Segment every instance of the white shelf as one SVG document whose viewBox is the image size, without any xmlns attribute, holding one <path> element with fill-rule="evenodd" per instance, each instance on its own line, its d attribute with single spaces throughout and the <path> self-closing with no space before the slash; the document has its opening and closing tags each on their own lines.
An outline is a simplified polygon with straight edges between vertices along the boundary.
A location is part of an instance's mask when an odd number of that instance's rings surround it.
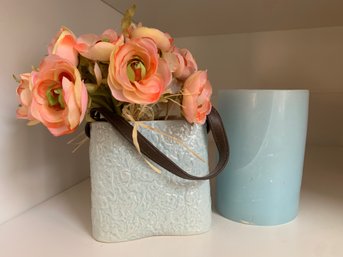
<svg viewBox="0 0 343 257">
<path fill-rule="evenodd" d="M 212 35 L 219 35 L 237 33 L 245 33 L 280 30 L 323 27 L 330 26 L 343 26 L 342 10 L 343 6 L 343 1 L 314 0 L 316 1 L 302 0 L 298 1 L 246 0 L 241 1 L 233 0 L 212 0 L 192 1 L 176 0 L 170 1 L 148 0 L 100 0 L 123 14 L 132 4 L 136 4 L 137 8 L 134 18 L 135 22 L 142 22 L 145 26 L 157 28 L 161 30 L 169 33 L 174 37 L 205 36 Z"/>
<path fill-rule="evenodd" d="M 281 257 L 285 256 L 304 257 L 318 256 L 329 257 L 343 257 L 343 148 L 312 148 L 307 152 L 299 216 L 295 220 L 287 224 L 273 227 L 261 227 L 241 224 L 225 219 L 214 212 L 213 217 L 213 225 L 211 231 L 202 235 L 182 237 L 153 237 L 129 242 L 106 244 L 95 241 L 91 236 L 90 205 L 90 185 L 88 180 L 83 182 L 76 186 L 39 205 L 18 217 L 0 226 L 0 257 L 55 257 L 73 256 L 78 257 L 135 256 L 148 257 L 189 256 L 200 257 L 204 256 L 223 257 L 231 256 L 238 257 L 242 256 L 253 257 Z"/>
</svg>

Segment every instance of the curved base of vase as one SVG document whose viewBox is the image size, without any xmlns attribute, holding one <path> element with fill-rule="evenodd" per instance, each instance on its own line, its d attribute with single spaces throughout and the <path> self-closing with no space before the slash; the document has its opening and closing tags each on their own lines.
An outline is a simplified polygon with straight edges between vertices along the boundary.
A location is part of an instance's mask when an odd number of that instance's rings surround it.
<svg viewBox="0 0 343 257">
<path fill-rule="evenodd" d="M 125 238 L 106 237 L 99 235 L 94 235 L 94 232 L 93 234 L 93 238 L 97 241 L 103 243 L 117 243 L 130 241 L 143 239 L 152 237 L 165 236 L 191 236 L 198 235 L 206 233 L 210 231 L 210 225 L 208 228 L 200 231 L 191 231 L 179 233 L 175 233 L 171 232 L 170 233 L 166 232 L 161 233 L 161 232 L 153 234 L 147 235 L 149 234 L 141 235 L 137 235 Z"/>
</svg>

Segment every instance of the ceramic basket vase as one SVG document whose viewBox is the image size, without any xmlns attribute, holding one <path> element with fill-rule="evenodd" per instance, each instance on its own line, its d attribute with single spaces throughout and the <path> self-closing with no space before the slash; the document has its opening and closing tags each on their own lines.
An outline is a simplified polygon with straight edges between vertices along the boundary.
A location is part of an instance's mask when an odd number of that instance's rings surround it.
<svg viewBox="0 0 343 257">
<path fill-rule="evenodd" d="M 161 170 L 161 174 L 156 173 L 148 165 L 137 151 L 135 147 L 130 144 L 107 122 L 94 122 L 91 126 L 90 159 L 92 195 L 92 218 L 93 236 L 96 240 L 104 242 L 118 242 L 158 235 L 187 235 L 203 233 L 209 230 L 211 223 L 211 205 L 209 181 L 190 181 L 178 177 L 155 164 Z M 180 119 L 179 121 L 157 121 L 143 122 L 147 125 L 181 140 L 183 143 L 177 143 L 171 138 L 146 128 L 139 127 L 139 131 L 153 144 L 173 161 L 190 174 L 200 176 L 208 174 L 207 134 L 205 126 L 191 125 Z M 184 145 L 196 152 L 203 160 L 194 156 Z"/>
</svg>

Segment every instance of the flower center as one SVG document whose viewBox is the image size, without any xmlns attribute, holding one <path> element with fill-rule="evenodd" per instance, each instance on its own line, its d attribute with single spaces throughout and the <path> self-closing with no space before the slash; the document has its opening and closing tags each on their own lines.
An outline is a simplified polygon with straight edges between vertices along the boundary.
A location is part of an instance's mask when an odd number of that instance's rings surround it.
<svg viewBox="0 0 343 257">
<path fill-rule="evenodd" d="M 127 65 L 127 74 L 130 81 L 133 82 L 142 80 L 146 75 L 146 68 L 142 60 L 138 58 L 133 58 L 135 59 L 130 60 Z"/>
<path fill-rule="evenodd" d="M 46 92 L 46 94 L 49 106 L 58 109 L 64 109 L 65 107 L 64 98 L 63 100 L 63 95 L 62 91 L 63 91 L 61 87 L 56 88 L 56 85 L 51 85 Z"/>
</svg>

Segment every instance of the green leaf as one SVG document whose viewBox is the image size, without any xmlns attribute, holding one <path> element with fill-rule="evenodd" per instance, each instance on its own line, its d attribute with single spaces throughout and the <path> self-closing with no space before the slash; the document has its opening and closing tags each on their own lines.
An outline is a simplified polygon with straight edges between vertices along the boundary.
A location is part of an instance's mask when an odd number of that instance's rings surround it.
<svg viewBox="0 0 343 257">
<path fill-rule="evenodd" d="M 14 80 L 18 83 L 22 82 L 21 81 L 15 74 L 12 74 Z"/>
<path fill-rule="evenodd" d="M 109 111 L 113 112 L 115 108 L 114 103 L 113 105 L 112 98 L 113 98 L 110 90 L 108 86 L 102 84 L 93 92 L 89 92 L 89 95 L 91 99 L 91 107 L 89 108 L 98 107 L 104 107 L 108 109 Z"/>
<path fill-rule="evenodd" d="M 124 35 L 131 24 L 132 22 L 132 17 L 134 16 L 136 9 L 136 5 L 134 4 L 125 12 L 121 22 L 122 33 L 123 31 Z"/>
<path fill-rule="evenodd" d="M 98 88 L 98 85 L 97 84 L 87 83 L 85 84 L 88 94 L 90 95 L 96 92 Z"/>
<path fill-rule="evenodd" d="M 88 59 L 80 55 L 79 60 L 79 66 L 88 66 L 91 61 Z"/>
</svg>

